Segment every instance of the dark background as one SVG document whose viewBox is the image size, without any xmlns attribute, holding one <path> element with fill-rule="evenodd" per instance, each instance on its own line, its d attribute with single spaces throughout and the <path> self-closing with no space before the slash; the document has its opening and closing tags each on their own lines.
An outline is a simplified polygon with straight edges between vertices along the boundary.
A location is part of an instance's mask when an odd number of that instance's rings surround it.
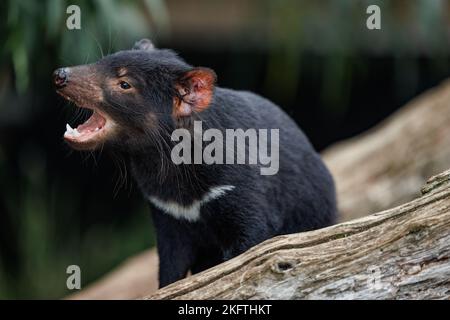
<svg viewBox="0 0 450 320">
<path fill-rule="evenodd" d="M 296 120 L 319 151 L 335 142 L 354 136 L 374 126 L 421 92 L 436 85 L 448 76 L 450 63 L 449 46 L 449 3 L 445 1 L 271 1 L 267 0 L 227 1 L 162 1 L 16 1 L 11 0 L 0 3 L 0 152 L 0 298 L 59 298 L 69 293 L 66 287 L 66 267 L 75 264 L 81 266 L 83 286 L 93 281 L 128 257 L 155 244 L 149 211 L 126 172 L 122 161 L 106 154 L 73 152 L 62 141 L 65 124 L 77 117 L 76 110 L 56 96 L 51 85 L 51 73 L 57 67 L 96 61 L 103 54 L 129 48 L 141 37 L 149 37 L 160 47 L 172 48 L 193 65 L 213 68 L 218 75 L 220 86 L 254 91 L 276 102 Z M 82 30 L 69 31 L 66 27 L 66 7 L 70 4 L 79 4 L 82 14 Z M 379 4 L 382 14 L 382 29 L 370 31 L 366 27 L 366 7 L 371 4 Z"/>
</svg>

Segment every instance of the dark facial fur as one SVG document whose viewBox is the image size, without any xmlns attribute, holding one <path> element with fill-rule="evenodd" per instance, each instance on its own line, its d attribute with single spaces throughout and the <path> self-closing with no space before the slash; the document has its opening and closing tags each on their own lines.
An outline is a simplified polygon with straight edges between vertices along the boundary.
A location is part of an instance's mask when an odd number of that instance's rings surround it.
<svg viewBox="0 0 450 320">
<path fill-rule="evenodd" d="M 178 93 L 175 88 L 178 79 L 193 68 L 184 62 L 174 53 L 168 50 L 129 50 L 119 52 L 104 58 L 98 62 L 90 65 L 67 68 L 68 79 L 63 87 L 58 88 L 58 93 L 72 101 L 80 107 L 95 108 L 103 114 L 108 116 L 115 124 L 114 133 L 103 141 L 123 149 L 144 148 L 148 142 L 148 137 L 159 133 L 160 127 L 164 127 L 166 132 L 174 128 L 174 120 L 172 114 L 173 99 Z M 94 149 L 100 145 L 93 143 L 82 149 Z M 122 87 L 123 83 L 127 83 L 127 87 Z"/>
<path fill-rule="evenodd" d="M 324 227 L 334 223 L 336 216 L 336 204 L 333 180 L 322 161 L 298 126 L 278 106 L 255 94 L 215 87 L 216 76 L 211 69 L 191 67 L 171 51 L 155 49 L 148 39 L 137 43 L 133 50 L 119 52 L 90 65 L 56 70 L 54 77 L 55 84 L 59 93 L 79 106 L 93 109 L 96 116 L 86 124 L 79 126 L 81 133 L 68 129 L 65 140 L 75 149 L 94 149 L 107 145 L 117 150 L 128 160 L 133 177 L 151 208 L 156 229 L 160 264 L 160 286 L 164 286 L 184 277 L 189 270 L 196 273 L 238 255 L 251 247 L 273 236 L 304 231 Z M 180 127 L 191 128 L 193 120 L 202 120 L 204 128 L 231 129 L 279 129 L 279 172 L 272 176 L 261 176 L 257 165 L 174 165 L 170 160 L 171 141 L 170 136 L 174 129 Z M 192 220 L 169 212 L 167 208 L 172 208 L 180 214 L 189 213 L 198 203 L 199 216 Z M 212 193 L 216 198 L 209 197 Z"/>
</svg>

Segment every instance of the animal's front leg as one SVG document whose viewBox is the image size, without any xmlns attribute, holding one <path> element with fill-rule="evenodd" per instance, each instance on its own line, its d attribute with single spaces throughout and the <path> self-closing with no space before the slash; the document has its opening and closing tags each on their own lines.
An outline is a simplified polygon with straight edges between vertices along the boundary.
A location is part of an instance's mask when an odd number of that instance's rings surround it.
<svg viewBox="0 0 450 320">
<path fill-rule="evenodd" d="M 192 257 L 188 253 L 192 251 L 189 247 L 180 243 L 172 241 L 167 242 L 158 237 L 158 241 L 159 269 L 159 289 L 186 277 L 188 271 L 191 267 L 191 261 Z"/>
<path fill-rule="evenodd" d="M 194 260 L 194 250 L 192 242 L 188 235 L 184 221 L 180 221 L 157 209 L 153 209 L 153 218 L 157 235 L 157 244 L 159 259 L 159 289 L 185 277 L 188 271 L 191 267 Z"/>
</svg>

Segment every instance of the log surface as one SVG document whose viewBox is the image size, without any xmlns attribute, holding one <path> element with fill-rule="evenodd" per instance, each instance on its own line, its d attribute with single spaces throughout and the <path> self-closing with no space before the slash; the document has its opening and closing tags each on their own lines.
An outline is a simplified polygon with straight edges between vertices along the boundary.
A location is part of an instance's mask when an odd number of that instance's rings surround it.
<svg viewBox="0 0 450 320">
<path fill-rule="evenodd" d="M 423 189 L 424 195 L 404 205 L 359 219 L 315 231 L 273 238 L 251 249 L 245 253 L 227 262 L 178 282 L 160 290 L 146 298 L 151 299 L 450 299 L 450 170 L 430 179 Z"/>
<path fill-rule="evenodd" d="M 388 209 L 411 200 L 418 196 L 420 188 L 430 176 L 438 174 L 450 167 L 450 79 L 438 86 L 428 91 L 413 100 L 373 129 L 361 135 L 337 144 L 324 151 L 322 155 L 327 165 L 335 178 L 341 221 L 346 221 L 364 216 L 377 211 Z"/>
</svg>

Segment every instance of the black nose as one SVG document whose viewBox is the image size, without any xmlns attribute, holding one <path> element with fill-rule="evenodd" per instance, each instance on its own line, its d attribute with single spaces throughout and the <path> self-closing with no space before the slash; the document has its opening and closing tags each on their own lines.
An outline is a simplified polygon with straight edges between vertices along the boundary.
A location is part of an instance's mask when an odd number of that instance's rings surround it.
<svg viewBox="0 0 450 320">
<path fill-rule="evenodd" d="M 68 70 L 65 68 L 61 68 L 56 70 L 55 70 L 53 74 L 53 79 L 55 87 L 60 88 L 64 87 L 67 83 L 68 79 Z"/>
</svg>

